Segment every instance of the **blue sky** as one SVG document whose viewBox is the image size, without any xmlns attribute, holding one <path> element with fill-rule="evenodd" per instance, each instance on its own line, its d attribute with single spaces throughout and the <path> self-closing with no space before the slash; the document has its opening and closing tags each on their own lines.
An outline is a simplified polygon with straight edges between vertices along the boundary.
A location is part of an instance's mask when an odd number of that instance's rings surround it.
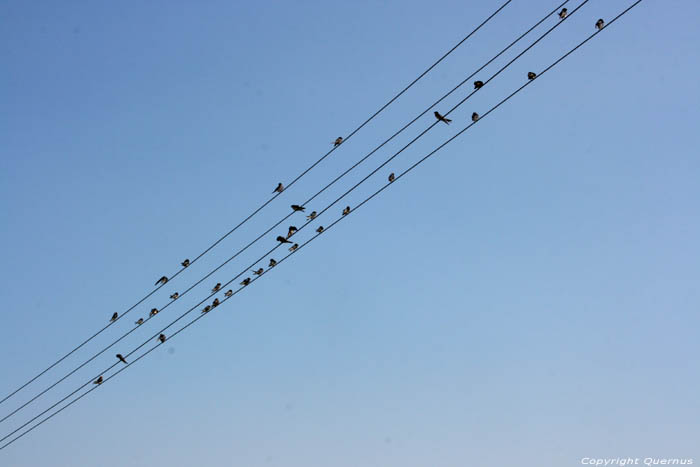
<svg viewBox="0 0 700 467">
<path fill-rule="evenodd" d="M 582 456 L 699 458 L 698 345 L 700 257 L 697 54 L 700 8 L 695 1 L 645 2 L 387 191 L 205 319 L 0 454 L 0 465 L 269 466 L 579 465 Z M 3 302 L 0 351 L 4 356 L 0 392 L 6 394 L 140 298 L 160 275 L 172 273 L 184 257 L 193 257 L 264 201 L 278 182 L 291 180 L 492 12 L 500 2 L 293 2 L 175 2 L 6 2 L 1 6 L 0 51 L 4 64 L 0 79 L 0 240 L 4 246 L 0 291 Z M 496 53 L 559 2 L 517 0 L 397 102 L 253 220 L 76 356 L 31 387 L 36 392 L 122 333 L 139 317 L 203 275 L 316 191 Z M 597 18 L 611 18 L 632 2 L 594 0 L 455 112 L 452 126 L 439 125 L 319 221 L 323 225 L 382 185 L 388 172 L 400 172 L 524 82 L 526 72 L 540 70 L 593 31 Z M 227 280 L 273 245 L 275 232 L 84 370 L 0 426 L 1 437 L 91 377 L 204 296 L 214 283 Z M 434 121 L 428 115 L 309 206 L 319 210 Z M 0 416 L 31 397 L 29 388 L 0 407 Z M 524 47 L 524 43 L 483 72 L 486 77 Z M 439 107 L 446 110 L 464 96 L 468 86 Z"/>
</svg>

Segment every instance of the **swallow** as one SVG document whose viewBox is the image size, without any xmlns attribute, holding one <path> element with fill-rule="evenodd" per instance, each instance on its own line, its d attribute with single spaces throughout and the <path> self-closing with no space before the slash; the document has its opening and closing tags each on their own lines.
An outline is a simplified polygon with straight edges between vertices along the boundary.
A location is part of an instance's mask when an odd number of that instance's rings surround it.
<svg viewBox="0 0 700 467">
<path fill-rule="evenodd" d="M 110 322 L 115 322 L 118 318 L 118 314 L 116 311 L 112 316 L 110 320 Z"/>
<path fill-rule="evenodd" d="M 166 337 L 165 335 L 161 333 L 158 338 L 158 340 L 162 343 L 164 343 L 166 341 Z"/>
<path fill-rule="evenodd" d="M 270 268 L 275 266 L 277 263 L 275 259 L 271 258 L 269 264 L 269 266 Z"/>
<path fill-rule="evenodd" d="M 294 226 L 290 226 L 288 230 L 288 232 L 286 238 L 288 239 L 297 231 L 298 231 L 297 227 Z"/>
<path fill-rule="evenodd" d="M 567 17 L 568 13 L 568 12 L 567 8 L 562 8 L 563 9 L 559 12 L 559 16 L 561 19 L 565 19 Z"/>
<path fill-rule="evenodd" d="M 471 117 L 471 118 L 473 122 L 477 122 L 479 120 L 479 116 L 478 113 L 474 112 Z"/>
<path fill-rule="evenodd" d="M 394 181 L 395 179 L 395 174 L 393 173 L 391 173 L 388 178 L 388 180 L 390 183 Z"/>
<path fill-rule="evenodd" d="M 151 312 L 150 310 L 150 314 L 149 316 L 151 317 L 156 315 L 159 311 L 157 308 L 152 308 Z"/>
<path fill-rule="evenodd" d="M 305 208 L 303 206 L 295 205 L 291 205 L 291 207 L 295 212 L 298 211 L 304 212 Z"/>
<path fill-rule="evenodd" d="M 212 306 L 208 305 L 206 306 L 202 309 L 202 313 L 206 313 L 210 311 Z"/>
<path fill-rule="evenodd" d="M 316 218 L 317 214 L 317 212 L 316 211 L 312 211 L 307 217 L 306 215 L 307 220 L 312 220 Z"/>
<path fill-rule="evenodd" d="M 160 285 L 158 284 L 165 285 L 163 284 L 167 283 L 168 279 L 166 276 L 162 276 L 161 278 L 156 281 L 155 285 Z"/>
<path fill-rule="evenodd" d="M 227 297 L 227 298 L 232 296 L 233 295 L 233 291 L 230 289 L 224 293 L 225 297 Z"/>
<path fill-rule="evenodd" d="M 142 323 L 143 325 L 144 319 L 142 318 L 138 318 L 140 319 L 136 321 L 135 324 L 140 326 Z"/>
<path fill-rule="evenodd" d="M 116 354 L 116 358 L 117 358 L 122 362 L 126 364 L 127 364 L 127 362 L 125 358 L 120 354 Z"/>
<path fill-rule="evenodd" d="M 281 243 L 292 243 L 292 242 L 288 240 L 284 237 L 280 236 L 278 236 L 276 240 Z"/>
<path fill-rule="evenodd" d="M 452 120 L 445 117 L 440 114 L 439 112 L 435 111 L 434 114 L 438 121 L 441 121 L 449 125 L 449 124 Z"/>
<path fill-rule="evenodd" d="M 599 19 L 595 24 L 595 26 L 598 30 L 602 30 L 605 24 L 603 19 Z"/>
<path fill-rule="evenodd" d="M 324 231 L 324 227 L 323 226 L 319 226 L 316 230 L 316 232 L 320 234 L 321 233 Z"/>
<path fill-rule="evenodd" d="M 529 80 L 534 80 L 536 77 L 537 76 L 536 73 L 532 72 L 528 72 L 527 76 Z"/>
<path fill-rule="evenodd" d="M 294 243 L 288 250 L 291 252 L 295 251 L 299 246 L 297 243 Z"/>
<path fill-rule="evenodd" d="M 220 303 L 220 301 L 217 297 L 212 303 L 212 308 L 217 307 Z"/>
<path fill-rule="evenodd" d="M 98 385 L 102 384 L 103 380 L 103 376 L 100 376 L 92 383 Z"/>
<path fill-rule="evenodd" d="M 246 278 L 240 283 L 240 285 L 247 286 L 251 281 L 250 277 Z"/>
<path fill-rule="evenodd" d="M 213 293 L 218 292 L 221 288 L 221 283 L 217 283 L 212 290 Z"/>
<path fill-rule="evenodd" d="M 340 145 L 343 141 L 343 137 L 339 137 L 337 138 L 336 138 L 333 144 L 334 144 L 334 147 L 336 147 Z"/>
<path fill-rule="evenodd" d="M 188 267 L 190 265 L 190 261 L 189 259 L 185 259 L 181 264 L 184 268 Z"/>
<path fill-rule="evenodd" d="M 344 216 L 349 214 L 351 210 L 349 206 L 345 206 L 347 207 L 342 211 L 342 215 Z"/>
<path fill-rule="evenodd" d="M 284 187 L 282 183 L 280 181 L 277 186 L 273 192 L 274 193 L 281 193 L 284 189 Z"/>
<path fill-rule="evenodd" d="M 170 296 L 170 299 L 174 300 L 178 298 L 180 293 L 176 292 L 174 293 Z"/>
<path fill-rule="evenodd" d="M 259 276 L 260 275 L 263 273 L 264 269 L 262 267 L 257 270 L 252 271 L 253 273 L 254 274 Z"/>
<path fill-rule="evenodd" d="M 484 85 L 483 81 L 482 81 L 479 80 L 474 82 L 474 89 L 480 89 Z"/>
</svg>

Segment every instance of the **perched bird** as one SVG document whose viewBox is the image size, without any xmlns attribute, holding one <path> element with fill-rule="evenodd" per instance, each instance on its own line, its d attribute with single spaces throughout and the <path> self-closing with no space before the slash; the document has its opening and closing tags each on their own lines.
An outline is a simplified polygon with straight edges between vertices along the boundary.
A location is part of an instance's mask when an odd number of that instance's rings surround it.
<svg viewBox="0 0 700 467">
<path fill-rule="evenodd" d="M 219 299 L 217 297 L 212 303 L 212 308 L 213 308 L 219 305 L 220 303 Z"/>
<path fill-rule="evenodd" d="M 316 211 L 312 211 L 310 215 L 306 216 L 307 220 L 312 220 L 316 218 L 317 214 L 317 212 Z"/>
<path fill-rule="evenodd" d="M 291 252 L 295 251 L 299 246 L 297 243 L 294 243 L 288 250 Z"/>
<path fill-rule="evenodd" d="M 151 312 L 150 310 L 150 315 L 151 317 L 156 315 L 159 311 L 157 308 L 152 308 Z"/>
<path fill-rule="evenodd" d="M 287 240 L 289 238 L 298 230 L 297 227 L 293 226 L 290 226 L 288 230 L 287 237 L 286 235 Z"/>
<path fill-rule="evenodd" d="M 202 309 L 202 313 L 206 313 L 210 311 L 212 306 L 208 305 L 206 306 Z"/>
<path fill-rule="evenodd" d="M 351 210 L 349 206 L 345 206 L 347 207 L 342 211 L 342 215 L 344 216 L 349 214 Z"/>
<path fill-rule="evenodd" d="M 251 280 L 249 277 L 247 278 L 246 278 L 239 284 L 241 285 L 246 286 L 250 284 Z"/>
<path fill-rule="evenodd" d="M 480 89 L 484 85 L 483 81 L 482 81 L 479 80 L 474 82 L 474 89 Z"/>
<path fill-rule="evenodd" d="M 253 273 L 253 274 L 257 275 L 261 275 L 263 273 L 264 269 L 262 267 L 260 268 L 252 271 Z"/>
<path fill-rule="evenodd" d="M 271 258 L 269 263 L 269 267 L 274 267 L 277 263 L 275 259 Z"/>
<path fill-rule="evenodd" d="M 316 230 L 317 233 L 322 233 L 324 231 L 324 227 L 323 226 L 319 226 Z"/>
<path fill-rule="evenodd" d="M 562 9 L 559 13 L 559 17 L 562 19 L 566 18 L 568 14 L 568 12 L 567 8 L 562 8 Z"/>
<path fill-rule="evenodd" d="M 304 212 L 305 208 L 303 206 L 295 205 L 291 205 L 291 207 L 295 212 L 298 211 Z"/>
<path fill-rule="evenodd" d="M 599 19 L 596 23 L 595 26 L 598 30 L 602 30 L 605 24 L 603 19 Z"/>
<path fill-rule="evenodd" d="M 98 385 L 102 384 L 103 380 L 103 376 L 99 376 L 93 383 L 93 384 L 97 384 Z"/>
<path fill-rule="evenodd" d="M 144 320 L 143 318 L 138 318 L 140 319 L 135 322 L 136 325 L 140 325 L 143 324 Z"/>
<path fill-rule="evenodd" d="M 221 288 L 221 283 L 217 283 L 212 290 L 213 293 L 218 292 Z"/>
<path fill-rule="evenodd" d="M 188 267 L 190 265 L 190 261 L 189 259 L 185 259 L 181 264 L 184 268 Z"/>
<path fill-rule="evenodd" d="M 338 137 L 334 142 L 334 147 L 336 147 L 340 145 L 343 141 L 343 137 Z"/>
<path fill-rule="evenodd" d="M 441 121 L 447 124 L 449 124 L 452 120 L 445 117 L 440 114 L 439 112 L 435 111 L 434 114 L 438 121 Z"/>
<path fill-rule="evenodd" d="M 178 298 L 180 293 L 176 292 L 174 293 L 169 297 L 174 300 Z"/>
<path fill-rule="evenodd" d="M 162 343 L 164 343 L 166 341 L 166 337 L 165 335 L 161 333 L 158 338 L 158 340 Z"/>
<path fill-rule="evenodd" d="M 113 312 L 112 318 L 111 316 L 110 322 L 114 322 L 116 321 L 118 317 L 118 313 L 116 311 L 114 314 Z"/>
<path fill-rule="evenodd" d="M 284 237 L 280 236 L 278 236 L 276 240 L 281 243 L 292 243 L 292 242 L 288 240 Z"/>
<path fill-rule="evenodd" d="M 158 284 L 165 285 L 163 284 L 167 283 L 168 279 L 166 276 L 162 276 L 161 278 L 156 281 L 155 285 L 160 285 Z"/>
<path fill-rule="evenodd" d="M 537 76 L 536 73 L 532 72 L 528 72 L 527 76 L 529 80 L 534 80 L 536 77 Z"/>
<path fill-rule="evenodd" d="M 471 117 L 471 118 L 473 122 L 477 122 L 479 118 L 479 117 L 478 113 L 474 112 Z"/>
<path fill-rule="evenodd" d="M 274 193 L 281 193 L 284 189 L 284 187 L 282 183 L 280 181 L 277 186 L 273 192 Z"/>
<path fill-rule="evenodd" d="M 395 179 L 395 174 L 393 173 L 391 173 L 388 178 L 388 180 L 390 183 L 394 181 Z"/>
<path fill-rule="evenodd" d="M 224 293 L 225 297 L 227 297 L 227 298 L 232 296 L 233 295 L 233 291 L 230 289 Z"/>
<path fill-rule="evenodd" d="M 127 364 L 127 362 L 124 357 L 120 354 L 116 354 L 116 358 L 117 358 L 122 362 L 126 364 Z"/>
</svg>

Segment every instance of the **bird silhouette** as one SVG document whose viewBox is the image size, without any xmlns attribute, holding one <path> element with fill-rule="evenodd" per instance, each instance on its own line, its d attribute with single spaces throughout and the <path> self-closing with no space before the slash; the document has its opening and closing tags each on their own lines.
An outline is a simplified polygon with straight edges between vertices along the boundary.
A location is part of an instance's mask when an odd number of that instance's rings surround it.
<svg viewBox="0 0 700 467">
<path fill-rule="evenodd" d="M 260 275 L 263 273 L 264 269 L 262 267 L 260 268 L 252 271 L 253 273 L 254 274 L 259 276 Z"/>
<path fill-rule="evenodd" d="M 334 147 L 336 147 L 340 145 L 343 141 L 343 137 L 339 137 L 337 138 L 336 138 L 333 144 L 334 144 Z"/>
<path fill-rule="evenodd" d="M 566 18 L 568 14 L 568 12 L 567 8 L 562 8 L 562 9 L 559 13 L 559 17 L 562 19 Z"/>
<path fill-rule="evenodd" d="M 127 364 L 127 363 L 126 359 L 121 355 L 123 354 L 116 354 L 116 358 L 117 358 L 122 362 L 126 364 Z"/>
<path fill-rule="evenodd" d="M 156 315 L 159 311 L 157 308 L 152 308 L 151 312 L 150 310 L 150 315 L 151 317 Z"/>
<path fill-rule="evenodd" d="M 596 22 L 595 26 L 598 30 L 602 30 L 605 24 L 603 19 L 601 18 Z"/>
<path fill-rule="evenodd" d="M 218 292 L 221 288 L 222 284 L 221 283 L 217 283 L 212 290 L 213 293 Z"/>
<path fill-rule="evenodd" d="M 294 243 L 288 250 L 291 252 L 295 251 L 299 246 L 297 243 Z"/>
<path fill-rule="evenodd" d="M 482 86 L 483 88 L 484 82 L 479 80 L 474 82 L 474 89 L 480 89 Z"/>
<path fill-rule="evenodd" d="M 240 285 L 247 286 L 251 281 L 250 277 L 246 278 L 240 283 Z"/>
<path fill-rule="evenodd" d="M 116 311 L 114 314 L 113 312 L 112 318 L 111 316 L 110 322 L 115 322 L 118 318 L 118 314 Z"/>
<path fill-rule="evenodd" d="M 139 318 L 135 323 L 136 325 L 140 325 L 143 324 L 144 320 L 143 318 Z"/>
<path fill-rule="evenodd" d="M 225 297 L 227 297 L 227 298 L 232 296 L 233 295 L 233 291 L 230 289 L 224 293 Z"/>
<path fill-rule="evenodd" d="M 395 174 L 393 173 L 391 173 L 388 178 L 388 180 L 390 183 L 394 181 L 395 179 Z"/>
<path fill-rule="evenodd" d="M 161 333 L 158 338 L 158 340 L 162 343 L 164 343 L 166 341 L 166 337 L 165 335 Z"/>
<path fill-rule="evenodd" d="M 316 218 L 317 214 L 317 212 L 316 211 L 312 211 L 307 217 L 306 215 L 307 220 L 312 220 Z"/>
<path fill-rule="evenodd" d="M 270 268 L 275 266 L 277 263 L 275 259 L 271 258 L 269 262 L 269 266 Z"/>
<path fill-rule="evenodd" d="M 103 376 L 100 376 L 92 383 L 98 385 L 102 384 L 103 380 Z"/>
<path fill-rule="evenodd" d="M 292 243 L 292 242 L 286 239 L 286 238 L 282 236 L 278 236 L 276 239 L 278 242 L 283 243 Z"/>
<path fill-rule="evenodd" d="M 274 193 L 281 193 L 284 189 L 284 187 L 282 183 L 280 181 L 277 186 L 273 192 Z"/>
<path fill-rule="evenodd" d="M 182 266 L 186 268 L 187 267 L 190 265 L 190 261 L 189 259 L 185 259 L 181 264 Z"/>
<path fill-rule="evenodd" d="M 286 238 L 288 239 L 298 230 L 297 227 L 293 226 L 290 226 L 288 230 L 288 232 Z"/>
<path fill-rule="evenodd" d="M 163 284 L 167 283 L 168 279 L 166 276 L 162 276 L 161 278 L 156 281 L 155 285 L 160 285 L 158 284 L 165 285 Z"/>
<path fill-rule="evenodd" d="M 173 300 L 177 299 L 179 296 L 179 294 L 180 293 L 176 292 L 174 293 L 169 297 Z"/>
<path fill-rule="evenodd" d="M 291 207 L 295 212 L 298 211 L 304 212 L 305 208 L 303 206 L 295 205 L 291 205 Z"/>
<path fill-rule="evenodd" d="M 532 72 L 528 72 L 527 76 L 529 80 L 533 80 L 537 77 L 536 73 Z"/>
<path fill-rule="evenodd" d="M 447 118 L 443 116 L 437 111 L 435 111 L 434 114 L 438 121 L 441 121 L 449 125 L 449 124 L 452 120 Z"/>
<path fill-rule="evenodd" d="M 342 211 L 342 215 L 344 216 L 349 214 L 351 210 L 350 207 L 351 206 L 346 206 L 346 208 Z"/>
<path fill-rule="evenodd" d="M 323 226 L 319 226 L 316 230 L 317 233 L 322 233 L 324 231 L 324 227 Z"/>
<path fill-rule="evenodd" d="M 478 113 L 474 112 L 471 117 L 471 118 L 473 122 L 477 122 L 479 120 L 479 116 Z"/>
<path fill-rule="evenodd" d="M 212 303 L 212 308 L 217 307 L 220 303 L 220 301 L 217 297 Z"/>
<path fill-rule="evenodd" d="M 202 309 L 202 313 L 206 313 L 210 311 L 212 306 L 208 305 L 206 306 Z"/>
</svg>

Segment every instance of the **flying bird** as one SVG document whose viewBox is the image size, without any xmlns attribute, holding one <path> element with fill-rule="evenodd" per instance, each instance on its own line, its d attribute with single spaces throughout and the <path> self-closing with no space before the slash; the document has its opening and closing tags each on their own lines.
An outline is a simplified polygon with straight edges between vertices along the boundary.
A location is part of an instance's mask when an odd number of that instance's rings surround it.
<svg viewBox="0 0 700 467">
<path fill-rule="evenodd" d="M 566 18 L 568 14 L 568 12 L 567 8 L 562 8 L 562 9 L 559 13 L 559 17 L 562 19 Z"/>
<path fill-rule="evenodd" d="M 306 216 L 307 220 L 312 220 L 316 218 L 317 214 L 317 212 L 316 211 L 312 211 L 310 215 Z"/>
<path fill-rule="evenodd" d="M 274 193 L 281 193 L 284 189 L 284 187 L 282 183 L 280 181 L 277 186 L 273 192 Z"/>
<path fill-rule="evenodd" d="M 140 319 L 135 322 L 136 325 L 140 325 L 143 324 L 144 320 L 143 318 L 138 318 Z"/>
<path fill-rule="evenodd" d="M 113 312 L 112 318 L 111 316 L 110 322 L 114 322 L 116 321 L 118 317 L 118 313 L 116 311 L 114 314 Z"/>
<path fill-rule="evenodd" d="M 156 281 L 155 285 L 160 285 L 158 284 L 165 285 L 163 284 L 167 283 L 168 279 L 166 276 L 162 276 L 161 278 Z"/>
<path fill-rule="evenodd" d="M 233 295 L 233 291 L 230 289 L 224 293 L 225 297 L 227 297 L 227 298 L 232 296 Z"/>
<path fill-rule="evenodd" d="M 595 26 L 598 30 L 602 30 L 605 24 L 603 19 L 599 19 L 596 23 Z"/>
<path fill-rule="evenodd" d="M 292 243 L 292 242 L 288 240 L 284 237 L 282 236 L 278 236 L 276 240 L 281 243 Z"/>
<path fill-rule="evenodd" d="M 351 210 L 350 207 L 351 206 L 346 206 L 346 208 L 342 211 L 342 215 L 344 216 L 349 214 Z"/>
<path fill-rule="evenodd" d="M 98 385 L 102 384 L 103 380 L 103 376 L 100 376 L 92 383 Z"/>
<path fill-rule="evenodd" d="M 217 297 L 212 303 L 212 308 L 213 308 L 219 305 L 220 303 L 220 301 Z"/>
<path fill-rule="evenodd" d="M 534 80 L 536 77 L 537 76 L 536 73 L 532 72 L 528 72 L 527 76 L 529 80 Z"/>
<path fill-rule="evenodd" d="M 212 306 L 208 305 L 206 306 L 202 309 L 202 313 L 206 313 L 210 311 Z"/>
<path fill-rule="evenodd" d="M 471 117 L 471 118 L 473 122 L 477 122 L 479 120 L 479 116 L 478 113 L 474 112 Z"/>
<path fill-rule="evenodd" d="M 174 293 L 169 297 L 174 300 L 178 298 L 180 293 L 176 292 Z"/>
<path fill-rule="evenodd" d="M 116 358 L 117 358 L 122 362 L 126 364 L 127 364 L 127 363 L 126 359 L 121 355 L 123 354 L 116 354 Z"/>
<path fill-rule="evenodd" d="M 296 231 L 298 231 L 297 227 L 293 226 L 290 226 L 288 230 L 287 236 L 286 237 L 287 239 L 291 237 Z"/>
<path fill-rule="evenodd" d="M 291 207 L 295 212 L 298 211 L 304 212 L 305 208 L 303 206 L 295 205 L 291 205 Z"/>
<path fill-rule="evenodd" d="M 334 144 L 334 147 L 336 147 L 340 145 L 343 141 L 343 137 L 339 137 L 337 138 L 336 138 L 333 144 Z"/>
<path fill-rule="evenodd" d="M 316 230 L 317 233 L 322 233 L 324 231 L 324 227 L 323 226 L 319 226 Z"/>
<path fill-rule="evenodd" d="M 395 179 L 395 174 L 393 173 L 391 173 L 388 178 L 388 180 L 390 183 L 394 181 Z"/>
<path fill-rule="evenodd" d="M 181 264 L 184 268 L 188 267 L 190 265 L 190 261 L 189 259 L 185 259 Z"/>
<path fill-rule="evenodd" d="M 246 286 L 250 284 L 251 280 L 249 277 L 247 278 L 246 278 L 239 284 L 241 285 Z"/>
<path fill-rule="evenodd" d="M 259 276 L 260 275 L 263 273 L 264 269 L 262 267 L 256 270 L 252 271 L 253 273 L 254 274 Z"/>
<path fill-rule="evenodd" d="M 218 292 L 221 288 L 221 283 L 217 283 L 212 290 L 213 293 Z"/>
<path fill-rule="evenodd" d="M 435 111 L 434 114 L 438 121 L 441 121 L 449 125 L 449 124 L 452 120 L 447 118 L 443 116 L 437 111 Z"/>
<path fill-rule="evenodd" d="M 297 243 L 294 243 L 288 250 L 291 252 L 295 251 L 299 246 Z"/>
<path fill-rule="evenodd" d="M 275 259 L 271 258 L 269 264 L 269 266 L 270 268 L 275 266 L 277 263 Z"/>
<path fill-rule="evenodd" d="M 165 335 L 161 333 L 158 338 L 158 340 L 162 343 L 164 343 L 166 341 L 166 337 Z"/>
<path fill-rule="evenodd" d="M 156 315 L 159 312 L 157 308 L 152 308 L 151 312 L 150 310 L 150 315 L 151 317 Z"/>
<path fill-rule="evenodd" d="M 480 89 L 482 86 L 483 88 L 484 82 L 479 80 L 474 82 L 474 89 Z"/>
</svg>

